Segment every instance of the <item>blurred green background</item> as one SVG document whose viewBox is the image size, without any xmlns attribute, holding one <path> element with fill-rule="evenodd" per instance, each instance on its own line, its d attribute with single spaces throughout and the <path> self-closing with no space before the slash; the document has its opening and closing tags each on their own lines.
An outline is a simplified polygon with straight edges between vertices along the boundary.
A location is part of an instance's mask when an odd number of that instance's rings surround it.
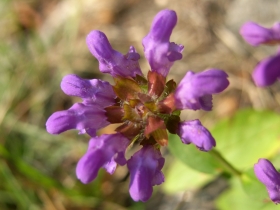
<svg viewBox="0 0 280 210">
<path fill-rule="evenodd" d="M 166 182 L 160 186 L 154 187 L 154 196 L 146 203 L 135 203 L 128 194 L 129 179 L 126 167 L 119 167 L 112 177 L 102 169 L 96 180 L 88 185 L 80 184 L 75 175 L 76 163 L 86 150 L 89 137 L 85 135 L 78 135 L 76 131 L 69 131 L 57 136 L 49 135 L 45 129 L 45 122 L 53 112 L 69 108 L 78 98 L 66 96 L 60 89 L 60 81 L 65 75 L 74 73 L 84 78 L 99 78 L 112 82 L 110 76 L 100 74 L 97 61 L 88 51 L 84 38 L 91 30 L 98 29 L 105 33 L 115 49 L 125 54 L 130 45 L 134 45 L 141 56 L 140 64 L 144 73 L 149 70 L 149 66 L 143 55 L 141 40 L 148 32 L 153 18 L 159 10 L 166 8 L 174 9 L 178 16 L 178 23 L 170 40 L 184 45 L 183 59 L 175 63 L 169 76 L 178 82 L 188 70 L 199 71 L 212 67 L 223 69 L 229 74 L 231 84 L 225 92 L 214 97 L 214 110 L 208 113 L 201 111 L 184 111 L 182 119 L 200 119 L 212 132 L 217 141 L 217 149 L 241 171 L 246 171 L 246 176 L 241 183 L 250 185 L 253 178 L 251 168 L 259 157 L 273 158 L 275 164 L 280 168 L 279 151 L 279 140 L 280 84 L 265 89 L 255 88 L 250 75 L 257 62 L 275 51 L 275 47 L 262 47 L 254 48 L 245 43 L 238 33 L 240 26 L 249 19 L 268 26 L 280 19 L 280 2 L 272 0 L 172 0 L 79 0 L 0 0 L 0 6 L 0 209 L 60 210 L 115 209 L 139 210 L 144 209 L 174 210 L 189 209 L 194 210 L 275 209 L 275 205 L 267 199 L 265 188 L 260 186 L 261 195 L 257 198 L 247 198 L 245 192 L 255 194 L 254 188 L 246 187 L 244 192 L 238 180 L 233 178 L 205 153 L 199 152 L 192 146 L 182 146 L 180 140 L 170 136 L 170 148 L 161 150 L 167 161 L 163 170 L 166 176 Z M 101 129 L 100 134 L 112 132 L 112 128 Z M 231 203 L 232 199 L 239 202 Z"/>
</svg>

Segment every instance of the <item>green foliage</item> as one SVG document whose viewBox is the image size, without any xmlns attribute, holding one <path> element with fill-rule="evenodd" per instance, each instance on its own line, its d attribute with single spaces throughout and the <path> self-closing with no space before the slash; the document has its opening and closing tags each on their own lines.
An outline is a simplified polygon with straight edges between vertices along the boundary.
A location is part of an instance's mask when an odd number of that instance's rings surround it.
<svg viewBox="0 0 280 210">
<path fill-rule="evenodd" d="M 220 196 L 216 202 L 218 209 L 223 210 L 246 210 L 250 209 L 257 210 L 275 210 L 279 209 L 279 206 L 270 201 L 271 200 L 267 197 L 268 198 L 262 200 L 255 198 L 254 198 L 249 195 L 245 193 L 240 182 L 237 178 L 233 178 L 230 182 L 231 186 L 231 188 L 225 192 Z"/>
<path fill-rule="evenodd" d="M 233 118 L 224 120 L 216 124 L 210 131 L 216 140 L 217 144 L 217 149 L 222 156 L 234 166 L 239 169 L 245 169 L 251 167 L 261 157 L 263 158 L 271 156 L 276 153 L 280 146 L 280 131 L 279 127 L 280 123 L 280 116 L 277 114 L 270 111 L 256 111 L 249 109 L 239 111 Z M 216 159 L 206 152 L 201 152 L 192 145 L 183 145 L 180 139 L 177 135 L 170 135 L 169 148 L 173 155 L 178 158 L 186 164 L 191 167 L 202 172 L 214 174 L 218 172 L 222 166 L 218 163 Z"/>
<path fill-rule="evenodd" d="M 280 116 L 272 111 L 257 111 L 250 109 L 238 111 L 234 117 L 230 119 L 224 120 L 216 124 L 211 131 L 212 134 L 216 140 L 217 144 L 217 150 L 222 154 L 224 158 L 237 168 L 243 170 L 252 167 L 253 164 L 257 162 L 259 158 L 264 158 L 269 157 L 276 153 L 280 146 L 280 131 L 279 127 L 280 123 Z"/>
<path fill-rule="evenodd" d="M 230 178 L 231 189 L 224 193 L 217 202 L 219 209 L 225 210 L 230 209 L 236 209 L 240 210 L 251 209 L 276 209 L 275 205 L 270 202 L 265 186 L 257 180 L 252 168 L 259 158 L 267 158 L 275 156 L 280 147 L 280 131 L 279 127 L 280 123 L 280 116 L 274 112 L 268 111 L 257 111 L 250 109 L 238 111 L 232 118 L 223 120 L 218 123 L 210 130 L 217 143 L 216 152 L 202 152 L 196 149 L 194 145 L 183 145 L 178 136 L 174 135 L 170 135 L 169 148 L 172 154 L 176 157 L 183 163 L 192 168 L 201 172 L 212 174 L 212 177 L 220 171 L 224 170 L 230 173 L 232 171 L 227 169 L 219 157 L 220 153 L 227 162 L 243 174 L 237 178 Z M 191 188 L 192 184 L 187 184 L 190 180 L 180 177 L 180 173 L 188 174 L 188 169 L 176 163 L 171 168 L 172 172 L 167 173 L 167 185 L 165 189 L 170 192 L 185 189 Z M 198 176 L 192 179 L 196 184 Z M 279 158 L 274 161 L 279 164 Z"/>
<path fill-rule="evenodd" d="M 188 145 L 183 144 L 180 139 L 178 135 L 170 134 L 169 137 L 169 141 L 168 148 L 172 154 L 184 163 L 190 167 L 201 172 L 211 174 L 217 174 L 219 171 L 220 165 L 212 155 L 206 152 L 203 152 L 199 150 L 193 145 L 192 144 Z"/>
<path fill-rule="evenodd" d="M 172 161 L 172 165 L 170 165 L 167 172 L 166 173 L 166 177 L 165 182 L 163 186 L 164 191 L 170 194 L 180 191 L 193 190 L 197 189 L 205 184 L 210 181 L 211 181 L 214 176 L 208 174 L 202 173 L 187 166 L 187 165 L 180 161 L 176 159 Z"/>
</svg>

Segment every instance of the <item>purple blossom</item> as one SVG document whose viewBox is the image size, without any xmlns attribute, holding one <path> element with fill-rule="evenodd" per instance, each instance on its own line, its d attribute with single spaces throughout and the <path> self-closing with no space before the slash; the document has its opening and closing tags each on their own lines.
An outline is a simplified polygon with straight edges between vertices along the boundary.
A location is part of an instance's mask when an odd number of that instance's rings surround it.
<svg viewBox="0 0 280 210">
<path fill-rule="evenodd" d="M 200 121 L 198 120 L 191 120 L 193 121 L 182 122 L 179 124 L 179 128 L 178 135 L 180 136 L 183 143 L 188 144 L 192 143 L 197 146 L 200 150 L 204 151 L 208 151 L 212 149 L 212 147 L 216 147 L 216 143 L 210 132 L 204 127 L 202 125 Z"/>
<path fill-rule="evenodd" d="M 142 201 L 144 202 L 148 200 L 152 194 L 153 189 L 152 186 L 161 184 L 164 180 L 164 176 L 161 170 L 164 164 L 164 159 L 161 155 L 159 151 L 151 146 L 145 146 L 133 155 L 127 162 L 127 166 L 130 172 L 131 179 L 130 180 L 130 188 L 129 192 L 134 201 Z"/>
<path fill-rule="evenodd" d="M 253 46 L 257 46 L 261 44 L 273 45 L 280 44 L 280 22 L 276 23 L 270 28 L 265 28 L 256 23 L 252 22 L 247 22 L 240 28 L 240 33 L 247 42 Z M 253 74 L 253 79 L 256 85 L 260 87 L 263 87 L 271 85 L 279 78 L 280 74 L 280 47 L 277 53 L 273 56 L 266 58 L 259 62 L 259 63 L 255 68 Z"/>
<path fill-rule="evenodd" d="M 84 133 L 88 131 L 93 134 L 95 134 L 95 131 L 110 124 L 106 120 L 105 111 L 100 108 L 100 107 L 96 105 L 92 105 L 88 106 L 82 103 L 77 103 L 67 110 L 63 111 L 59 111 L 52 114 L 47 121 L 46 124 L 47 131 L 52 134 L 59 134 L 62 132 L 72 129 L 76 129 L 80 130 L 80 133 Z"/>
<path fill-rule="evenodd" d="M 254 166 L 254 170 L 255 174 L 260 181 L 265 185 L 268 192 L 270 198 L 273 202 L 277 204 L 280 203 L 280 174 L 275 168 L 269 160 L 265 159 L 259 159 L 258 164 L 257 162 Z"/>
<path fill-rule="evenodd" d="M 261 44 L 269 44 L 280 43 L 280 23 L 276 23 L 271 27 L 273 28 L 267 28 L 263 27 L 256 23 L 251 21 L 246 23 L 240 28 L 240 33 L 245 40 L 250 44 L 253 46 L 257 46 Z"/>
<path fill-rule="evenodd" d="M 125 55 L 123 55 L 117 51 L 112 48 L 105 34 L 100 31 L 94 30 L 89 33 L 86 39 L 87 45 L 89 49 L 92 54 L 99 62 L 99 68 L 102 73 L 110 73 L 113 77 L 120 76 L 124 77 L 128 76 L 135 77 L 138 73 L 138 75 L 142 75 L 141 69 L 140 69 L 138 61 L 140 57 L 138 53 L 136 52 L 135 48 L 131 46 L 128 53 Z"/>
<path fill-rule="evenodd" d="M 229 84 L 226 73 L 221 70 L 212 69 L 197 73 L 189 71 L 178 85 L 172 80 L 166 81 L 166 77 L 173 63 L 182 58 L 183 46 L 169 41 L 171 33 L 177 22 L 176 12 L 169 10 L 163 10 L 156 15 L 149 33 L 143 40 L 144 51 L 151 68 L 146 79 L 142 74 L 138 61 L 140 57 L 135 48 L 131 46 L 128 53 L 124 55 L 112 48 L 105 34 L 99 31 L 91 31 L 86 40 L 89 50 L 98 61 L 101 72 L 110 74 L 114 79 L 115 85 L 97 79 L 87 80 L 74 75 L 65 76 L 61 83 L 61 88 L 67 95 L 80 97 L 83 102 L 74 104 L 70 109 L 56 112 L 50 116 L 46 123 L 47 131 L 52 134 L 58 134 L 70 129 L 78 129 L 82 133 L 87 133 L 92 137 L 87 151 L 78 163 L 76 171 L 78 178 L 84 183 L 88 183 L 95 179 L 100 168 L 104 168 L 110 175 L 115 171 L 117 164 L 125 165 L 126 163 L 131 175 L 129 191 L 132 198 L 136 201 L 146 201 L 151 197 L 154 185 L 158 185 L 165 181 L 161 170 L 164 164 L 164 159 L 161 155 L 160 148 L 168 144 L 168 132 L 179 135 L 185 144 L 194 143 L 200 150 L 208 151 L 215 146 L 215 141 L 208 130 L 202 126 L 199 120 L 181 121 L 177 111 L 184 109 L 196 110 L 201 109 L 208 111 L 212 110 L 212 94 L 221 93 Z M 115 130 L 116 134 L 96 136 L 97 130 L 114 123 L 120 124 Z M 126 162 L 125 153 L 129 145 L 138 142 L 143 147 Z"/>
<path fill-rule="evenodd" d="M 104 135 L 97 137 L 91 138 L 88 149 L 86 153 L 79 161 L 77 165 L 76 172 L 78 178 L 85 184 L 93 181 L 96 177 L 100 168 L 102 167 L 106 169 L 110 174 L 113 174 L 116 168 L 117 164 L 123 165 L 127 164 L 124 155 L 126 148 L 129 144 L 129 140 L 121 134 L 117 133 L 118 134 Z"/>
<path fill-rule="evenodd" d="M 170 43 L 169 41 L 172 31 L 175 26 L 177 22 L 177 16 L 175 12 L 171 10 L 163 10 L 157 14 L 154 19 L 152 24 L 151 29 L 147 36 L 143 39 L 142 43 L 144 47 L 145 56 L 149 62 L 151 67 L 151 71 L 155 71 L 161 74 L 166 77 L 170 69 L 174 62 L 174 61 L 182 59 L 182 52 L 184 48 L 182 45 L 178 45 L 173 42 Z"/>
<path fill-rule="evenodd" d="M 269 57 L 264 59 L 260 62 L 258 64 L 255 68 L 254 72 L 253 72 L 252 76 L 257 86 L 262 87 L 268 86 L 273 84 L 276 80 L 280 78 L 280 54 L 275 54 L 277 55 L 271 56 Z"/>
<path fill-rule="evenodd" d="M 210 69 L 199 73 L 195 73 L 191 71 L 187 72 L 187 73 L 181 81 L 178 86 L 175 92 L 176 106 L 179 109 L 191 109 L 195 110 L 202 109 L 208 111 L 212 110 L 212 94 L 220 93 L 229 85 L 229 81 L 227 79 L 228 75 L 224 71 L 216 69 Z"/>
<path fill-rule="evenodd" d="M 95 79 L 89 80 L 81 78 L 75 75 L 68 75 L 63 78 L 61 83 L 61 87 L 64 92 L 68 95 L 81 97 L 83 99 L 83 103 L 77 103 L 73 105 L 70 109 L 63 111 L 59 111 L 52 114 L 47 121 L 46 124 L 47 131 L 52 134 L 59 134 L 62 132 L 72 129 L 76 129 L 80 130 L 80 133 L 86 133 L 86 132 L 92 136 L 96 136 L 96 130 L 109 125 L 106 118 L 104 108 L 115 103 L 116 96 L 111 85 L 107 82 L 101 80 Z"/>
<path fill-rule="evenodd" d="M 97 79 L 93 79 L 89 80 L 87 79 L 83 79 L 74 74 L 72 75 L 68 75 L 63 78 L 61 84 L 61 88 L 65 94 L 72 96 L 76 96 L 82 98 L 84 104 L 91 105 L 97 104 L 103 107 L 109 106 L 114 104 L 116 96 L 114 92 L 112 87 L 109 82 L 104 81 Z"/>
</svg>

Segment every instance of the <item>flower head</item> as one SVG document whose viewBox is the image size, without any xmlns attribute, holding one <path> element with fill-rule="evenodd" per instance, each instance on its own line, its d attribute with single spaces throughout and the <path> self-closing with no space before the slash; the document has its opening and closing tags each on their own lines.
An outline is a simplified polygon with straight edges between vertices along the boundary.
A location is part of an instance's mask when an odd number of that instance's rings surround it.
<svg viewBox="0 0 280 210">
<path fill-rule="evenodd" d="M 212 69 L 197 73 L 189 71 L 177 87 L 176 83 L 172 80 L 167 81 L 166 77 L 173 63 L 182 58 L 183 46 L 169 41 L 171 33 L 177 22 L 176 12 L 169 10 L 163 10 L 156 15 L 150 31 L 143 41 L 145 56 L 149 62 L 151 69 L 146 77 L 143 76 L 138 63 L 140 57 L 132 45 L 125 56 L 112 48 L 105 34 L 99 31 L 91 31 L 86 39 L 89 50 L 99 62 L 99 67 L 101 72 L 110 74 L 114 79 L 114 86 L 104 81 L 95 79 L 91 80 L 86 80 L 74 75 L 65 76 L 62 81 L 61 88 L 66 94 L 80 97 L 83 101 L 74 105 L 69 110 L 56 112 L 49 118 L 46 124 L 48 133 L 57 134 L 72 129 L 78 129 L 82 133 L 87 133 L 92 137 L 89 144 L 88 150 L 78 163 L 76 172 L 79 179 L 85 184 L 95 179 L 99 169 L 103 168 L 112 174 L 118 164 L 123 165 L 127 163 L 131 176 L 129 193 L 135 201 L 147 201 L 152 194 L 153 186 L 164 182 L 164 177 L 161 171 L 164 164 L 164 159 L 161 155 L 160 148 L 168 144 L 168 131 L 181 137 L 184 144 L 194 143 L 201 151 L 208 151 L 215 146 L 215 141 L 208 130 L 197 120 L 180 122 L 180 110 L 187 109 L 197 110 L 202 109 L 208 111 L 212 110 L 212 94 L 217 94 L 224 90 L 229 84 L 226 73 L 217 69 Z M 96 131 L 101 128 L 114 123 L 120 124 L 116 129 L 116 134 L 96 136 Z M 143 147 L 128 160 L 124 159 L 127 146 L 138 143 Z"/>
<path fill-rule="evenodd" d="M 240 28 L 240 33 L 247 42 L 253 46 L 257 46 L 261 44 L 272 45 L 280 45 L 280 22 L 274 24 L 271 28 L 267 28 L 263 27 L 256 23 L 252 22 L 247 22 Z M 266 58 L 259 62 L 259 63 L 255 68 L 253 74 L 253 79 L 256 85 L 262 87 L 268 86 L 273 84 L 280 76 L 280 47 L 278 52 L 273 56 Z"/>
<path fill-rule="evenodd" d="M 255 174 L 260 181 L 265 185 L 268 192 L 270 198 L 273 202 L 277 204 L 280 203 L 280 174 L 275 168 L 269 160 L 265 159 L 259 159 L 258 164 L 257 162 L 254 166 L 254 170 Z"/>
</svg>

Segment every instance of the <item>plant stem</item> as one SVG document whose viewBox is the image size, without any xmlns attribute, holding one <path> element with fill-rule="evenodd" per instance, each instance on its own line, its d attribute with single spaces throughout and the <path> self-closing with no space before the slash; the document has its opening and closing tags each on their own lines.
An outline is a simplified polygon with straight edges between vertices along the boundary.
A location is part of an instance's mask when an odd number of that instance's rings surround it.
<svg viewBox="0 0 280 210">
<path fill-rule="evenodd" d="M 213 158 L 216 158 L 227 171 L 231 173 L 231 174 L 236 176 L 239 177 L 243 174 L 238 170 L 225 159 L 217 150 L 213 149 L 212 150 L 208 152 L 215 157 Z"/>
</svg>

